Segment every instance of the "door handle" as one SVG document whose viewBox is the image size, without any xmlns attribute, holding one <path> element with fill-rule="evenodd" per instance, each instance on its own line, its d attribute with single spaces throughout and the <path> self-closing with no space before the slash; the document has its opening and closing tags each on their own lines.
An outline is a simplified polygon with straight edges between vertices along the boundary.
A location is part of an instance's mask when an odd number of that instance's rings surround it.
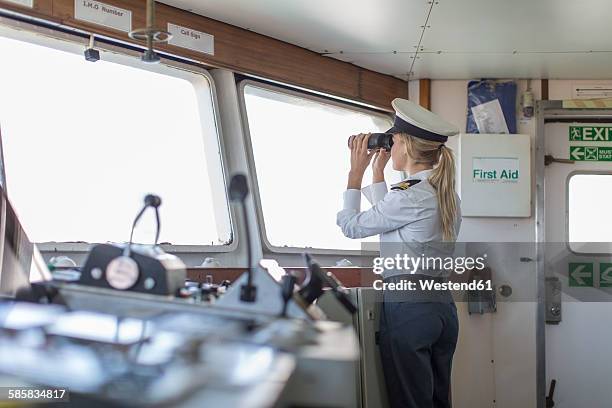
<svg viewBox="0 0 612 408">
<path fill-rule="evenodd" d="M 576 163 L 575 162 L 574 160 L 566 159 L 555 158 L 554 156 L 550 155 L 545 155 L 544 160 L 545 158 L 545 166 L 547 166 L 553 163 L 572 164 Z"/>
<path fill-rule="evenodd" d="M 548 396 L 546 396 L 546 408 L 553 408 L 555 404 L 553 398 L 556 385 L 556 380 L 552 378 L 549 390 Z"/>
</svg>

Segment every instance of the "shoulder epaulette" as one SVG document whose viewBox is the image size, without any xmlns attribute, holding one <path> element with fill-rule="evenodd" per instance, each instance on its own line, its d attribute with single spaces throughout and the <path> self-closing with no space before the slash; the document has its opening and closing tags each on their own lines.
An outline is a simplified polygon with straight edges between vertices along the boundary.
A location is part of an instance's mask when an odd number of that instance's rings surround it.
<svg viewBox="0 0 612 408">
<path fill-rule="evenodd" d="M 412 180 L 408 179 L 410 180 L 405 180 L 400 182 L 393 185 L 392 184 L 391 190 L 394 191 L 402 190 L 406 190 L 412 186 L 419 183 L 422 180 L 414 179 Z"/>
</svg>

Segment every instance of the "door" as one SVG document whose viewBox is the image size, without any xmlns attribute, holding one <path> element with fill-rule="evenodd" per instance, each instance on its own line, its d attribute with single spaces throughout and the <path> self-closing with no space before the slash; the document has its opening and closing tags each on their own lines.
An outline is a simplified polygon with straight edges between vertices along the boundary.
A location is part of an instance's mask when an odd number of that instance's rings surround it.
<svg viewBox="0 0 612 408">
<path fill-rule="evenodd" d="M 544 216 L 545 222 L 544 267 L 546 279 L 557 278 L 561 285 L 560 323 L 545 325 L 546 384 L 548 389 L 553 378 L 557 380 L 554 396 L 555 408 L 571 408 L 578 407 L 601 408 L 612 406 L 612 352 L 612 297 L 610 291 L 612 284 L 612 250 L 610 245 L 612 230 L 612 110 L 598 117 L 598 122 L 588 122 L 589 118 L 579 119 L 566 115 L 565 121 L 555 120 L 544 125 L 545 153 L 556 158 L 573 159 L 574 163 L 551 162 L 544 169 Z M 547 301 L 548 320 L 555 320 L 550 315 L 550 305 Z"/>
</svg>

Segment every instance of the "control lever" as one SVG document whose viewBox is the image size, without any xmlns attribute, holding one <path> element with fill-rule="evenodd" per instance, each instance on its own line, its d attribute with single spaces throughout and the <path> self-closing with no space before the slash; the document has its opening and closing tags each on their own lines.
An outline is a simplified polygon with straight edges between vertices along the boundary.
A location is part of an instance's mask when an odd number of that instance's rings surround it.
<svg viewBox="0 0 612 408">
<path fill-rule="evenodd" d="M 133 222 L 131 230 L 129 243 L 126 247 L 126 256 L 130 256 L 131 247 L 133 243 L 133 236 L 134 230 L 138 222 L 147 208 L 151 207 L 155 210 L 156 224 L 156 232 L 154 246 L 157 246 L 161 229 L 161 226 L 159 212 L 159 208 L 162 202 L 160 197 L 156 195 L 152 194 L 147 194 L 144 199 L 144 204 L 142 208 L 135 218 Z"/>
<path fill-rule="evenodd" d="M 248 279 L 246 284 L 241 286 L 240 300 L 244 302 L 255 302 L 257 289 L 253 284 L 252 254 L 252 250 L 250 236 L 245 200 L 249 192 L 249 190 L 246 176 L 242 174 L 237 174 L 232 177 L 228 190 L 230 201 L 239 203 L 242 210 L 242 216 L 245 227 L 245 237 L 248 250 Z"/>
<path fill-rule="evenodd" d="M 553 398 L 556 385 L 556 380 L 552 378 L 549 390 L 548 396 L 546 396 L 546 408 L 550 408 L 554 407 L 555 404 Z"/>
<path fill-rule="evenodd" d="M 150 207 L 155 210 L 156 220 L 157 226 L 154 247 L 157 246 L 160 233 L 160 226 L 159 207 L 161 204 L 161 197 L 151 194 L 147 194 L 144 200 L 144 204 L 142 208 L 135 218 L 132 225 L 129 242 L 125 247 L 121 255 L 110 261 L 107 266 L 105 276 L 109 285 L 115 289 L 122 290 L 127 290 L 134 286 L 140 278 L 141 271 L 139 266 L 132 256 L 133 234 L 137 224 L 146 210 Z"/>
<path fill-rule="evenodd" d="M 60 303 L 64 302 L 61 297 L 57 288 L 51 286 L 48 282 L 42 281 L 44 282 L 32 282 L 30 287 L 18 289 L 15 296 L 15 300 L 21 301 L 44 304 Z"/>
<path fill-rule="evenodd" d="M 349 297 L 345 289 L 337 279 L 331 272 L 328 271 L 325 273 L 328 279 L 328 284 L 331 288 L 333 293 L 336 298 L 344 307 L 351 315 L 356 314 L 358 310 Z"/>
<path fill-rule="evenodd" d="M 166 253 L 158 246 L 161 228 L 159 209 L 162 203 L 161 197 L 149 193 L 144 199 L 144 204 L 136 216 L 131 226 L 130 237 L 126 245 L 104 244 L 95 245 L 91 250 L 83 267 L 77 284 L 88 286 L 110 288 L 115 290 L 137 292 L 159 295 L 176 295 L 178 290 L 183 286 L 186 276 L 185 264 L 178 257 Z M 152 245 L 134 245 L 133 238 L 135 228 L 145 212 L 150 208 L 155 212 L 156 226 L 155 239 Z"/>
<path fill-rule="evenodd" d="M 287 310 L 289 303 L 293 296 L 294 288 L 297 281 L 296 277 L 290 273 L 286 273 L 281 279 L 281 294 L 283 301 L 283 306 L 280 317 L 287 317 Z"/>
<path fill-rule="evenodd" d="M 312 260 L 308 254 L 304 254 L 307 266 L 308 273 L 299 291 L 300 295 L 308 305 L 314 303 L 316 299 L 323 295 L 324 291 L 323 288 L 324 284 L 322 275 L 324 275 L 317 264 L 312 262 Z"/>
<path fill-rule="evenodd" d="M 358 309 L 353 303 L 344 289 L 341 284 L 331 272 L 325 271 L 315 262 L 309 254 L 305 253 L 304 256 L 310 275 L 308 282 L 300 290 L 300 294 L 308 304 L 312 303 L 323 294 L 323 286 L 328 286 L 336 298 L 351 315 L 356 313 Z"/>
</svg>

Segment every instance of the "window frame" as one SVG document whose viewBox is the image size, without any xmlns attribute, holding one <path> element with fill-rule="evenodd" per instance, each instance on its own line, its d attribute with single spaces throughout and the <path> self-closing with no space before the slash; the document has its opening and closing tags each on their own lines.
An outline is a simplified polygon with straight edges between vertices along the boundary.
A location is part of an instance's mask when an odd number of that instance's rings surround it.
<svg viewBox="0 0 612 408">
<path fill-rule="evenodd" d="M 612 251 L 608 252 L 587 252 L 574 250 L 571 246 L 571 242 L 569 238 L 570 216 L 569 202 L 570 198 L 570 181 L 574 176 L 585 175 L 603 175 L 612 176 L 612 171 L 600 170 L 574 170 L 568 174 L 565 185 L 566 194 L 565 213 L 566 217 L 565 234 L 565 243 L 569 252 L 576 255 L 585 256 L 608 256 L 612 255 Z"/>
<path fill-rule="evenodd" d="M 242 79 L 237 83 L 240 114 L 242 122 L 244 142 L 247 149 L 247 163 L 249 170 L 249 176 L 255 203 L 257 221 L 259 225 L 260 237 L 263 248 L 271 253 L 284 254 L 300 254 L 306 252 L 313 254 L 326 255 L 357 256 L 376 256 L 378 251 L 320 248 L 314 247 L 276 246 L 268 240 L 259 187 L 258 179 L 246 106 L 245 89 L 248 85 L 274 92 L 306 99 L 319 103 L 364 113 L 378 115 L 388 120 L 391 127 L 393 120 L 392 113 L 370 108 L 366 105 L 362 105 L 348 99 L 337 98 L 301 88 L 296 88 L 253 79 Z M 342 195 L 342 190 L 337 193 Z"/>
<path fill-rule="evenodd" d="M 78 35 L 52 28 L 42 27 L 37 25 L 0 16 L 0 36 L 66 52 L 73 52 L 76 47 L 83 49 L 88 45 L 88 39 Z M 201 65 L 179 57 L 167 58 L 165 54 L 160 53 L 161 63 L 151 66 L 137 65 L 137 59 L 131 66 L 137 68 L 160 73 L 163 69 L 156 69 L 156 67 L 163 66 L 201 76 L 210 85 L 210 95 L 217 136 L 217 142 L 219 151 L 218 160 L 221 165 L 219 172 L 222 177 L 222 185 L 227 186 L 227 175 L 231 173 L 228 164 L 227 151 L 224 141 L 216 86 L 212 75 Z M 176 254 L 193 254 L 226 253 L 235 251 L 239 245 L 239 237 L 236 230 L 236 226 L 227 192 L 225 187 L 222 192 L 226 199 L 230 236 L 230 243 L 220 245 L 158 245 L 166 252 Z M 100 243 L 92 242 L 41 242 L 35 243 L 41 252 L 73 255 L 89 253 L 92 247 Z M 99 41 L 95 43 L 95 48 L 105 52 L 106 60 L 123 65 L 127 65 L 114 59 L 139 58 L 142 51 L 131 46 Z M 198 103 L 203 96 L 201 90 L 194 84 L 196 96 Z M 216 216 L 220 210 L 213 204 L 214 211 Z M 214 188 L 213 193 L 222 193 Z"/>
</svg>

